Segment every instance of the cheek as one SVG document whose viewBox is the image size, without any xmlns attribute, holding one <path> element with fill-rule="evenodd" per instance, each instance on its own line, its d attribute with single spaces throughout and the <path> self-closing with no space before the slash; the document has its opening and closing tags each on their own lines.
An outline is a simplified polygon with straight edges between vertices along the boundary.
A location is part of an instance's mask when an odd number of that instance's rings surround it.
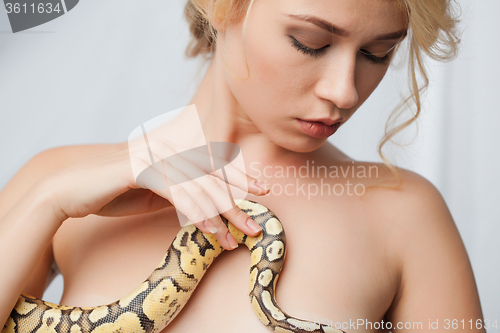
<svg viewBox="0 0 500 333">
<path fill-rule="evenodd" d="M 307 80 L 311 75 L 307 75 L 301 71 L 302 66 L 297 62 L 297 56 L 285 35 L 280 34 L 279 29 L 270 25 L 270 21 L 265 22 L 253 22 L 247 28 L 245 44 L 247 60 L 251 77 L 246 80 L 239 80 L 227 75 L 232 92 L 241 106 L 250 118 L 258 123 L 260 116 L 265 116 L 266 121 L 280 118 L 284 116 L 291 116 L 293 107 L 297 108 L 298 100 L 304 96 L 308 90 Z M 248 74 L 245 63 L 243 46 L 231 52 L 230 69 L 234 71 L 239 78 L 246 78 Z M 228 40 L 228 45 L 242 45 L 242 41 L 235 35 L 233 40 Z M 235 56 L 241 54 L 240 58 Z"/>
<path fill-rule="evenodd" d="M 287 99 L 303 96 L 310 91 L 315 78 L 314 72 L 314 62 L 309 58 L 293 48 L 290 38 L 280 25 L 276 23 L 276 20 L 269 19 L 266 26 L 263 21 L 261 25 L 254 25 L 253 31 L 249 31 L 247 39 L 247 51 L 249 63 L 252 73 L 252 79 L 256 85 L 263 87 L 270 93 L 274 93 Z"/>
<path fill-rule="evenodd" d="M 388 67 L 378 65 L 366 64 L 361 64 L 358 69 L 355 76 L 356 88 L 358 95 L 359 100 L 357 107 L 363 104 L 366 100 L 377 87 L 385 75 L 387 71 Z"/>
<path fill-rule="evenodd" d="M 247 61 L 250 72 L 250 78 L 246 80 L 239 80 L 230 75 L 226 75 L 227 82 L 232 93 L 241 110 L 249 119 L 269 140 L 282 147 L 295 151 L 301 151 L 305 149 L 303 143 L 294 139 L 297 135 L 297 129 L 291 130 L 297 126 L 295 118 L 304 107 L 309 91 L 305 80 L 310 80 L 311 74 L 301 74 L 300 66 L 296 65 L 297 56 L 287 43 L 286 37 L 272 36 L 268 33 L 256 31 L 247 30 L 246 49 Z M 240 78 L 246 78 L 247 74 L 244 57 L 234 57 L 235 53 L 244 52 L 242 46 L 238 51 L 233 53 L 227 62 Z M 306 147 L 307 152 L 318 147 Z M 309 145 L 311 140 L 306 140 Z"/>
<path fill-rule="evenodd" d="M 259 95 L 259 100 L 269 105 L 269 107 L 275 108 L 292 103 L 292 99 L 296 98 L 301 94 L 299 80 L 296 80 L 296 69 L 291 64 L 290 60 L 284 49 L 282 39 L 263 34 L 259 34 L 261 38 L 249 38 L 247 46 L 248 62 L 251 74 L 251 79 L 249 82 L 251 89 L 257 90 Z"/>
</svg>

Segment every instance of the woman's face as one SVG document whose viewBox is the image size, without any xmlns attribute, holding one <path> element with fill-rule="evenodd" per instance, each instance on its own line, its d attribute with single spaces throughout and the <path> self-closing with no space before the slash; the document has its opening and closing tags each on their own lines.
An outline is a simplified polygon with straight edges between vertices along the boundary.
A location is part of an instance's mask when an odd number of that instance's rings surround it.
<svg viewBox="0 0 500 333">
<path fill-rule="evenodd" d="M 396 44 L 403 38 L 407 28 L 405 14 L 393 0 L 255 0 L 247 21 L 246 38 L 242 38 L 243 21 L 219 32 L 217 51 L 223 58 L 227 67 L 222 66 L 225 79 L 238 105 L 240 114 L 250 120 L 270 140 L 281 147 L 298 152 L 308 152 L 319 148 L 341 123 L 345 123 L 374 90 L 385 75 Z M 245 51 L 251 77 L 246 80 L 247 72 L 244 55 Z"/>
</svg>

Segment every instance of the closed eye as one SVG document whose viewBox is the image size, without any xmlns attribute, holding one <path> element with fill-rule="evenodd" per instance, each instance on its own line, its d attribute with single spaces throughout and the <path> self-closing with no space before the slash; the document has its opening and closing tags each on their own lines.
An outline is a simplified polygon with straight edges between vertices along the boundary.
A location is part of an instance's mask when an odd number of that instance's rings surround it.
<svg viewBox="0 0 500 333">
<path fill-rule="evenodd" d="M 292 46 L 298 50 L 306 54 L 313 56 L 317 58 L 326 52 L 326 49 L 331 45 L 327 45 L 319 49 L 315 49 L 305 46 L 292 36 L 289 36 L 292 42 Z M 390 52 L 383 57 L 378 57 L 373 54 L 365 49 L 359 49 L 360 53 L 368 60 L 374 64 L 387 65 L 389 64 L 390 56 Z"/>
<path fill-rule="evenodd" d="M 292 42 L 292 46 L 296 48 L 297 50 L 301 51 L 305 54 L 307 54 L 316 57 L 316 58 L 322 55 L 330 45 L 327 45 L 323 47 L 318 49 L 314 49 L 306 46 L 301 43 L 294 38 L 293 36 L 289 36 Z"/>
<path fill-rule="evenodd" d="M 375 64 L 387 65 L 389 64 L 390 52 L 388 53 L 383 57 L 378 57 L 374 55 L 368 51 L 364 49 L 360 49 L 359 51 L 371 62 Z"/>
</svg>

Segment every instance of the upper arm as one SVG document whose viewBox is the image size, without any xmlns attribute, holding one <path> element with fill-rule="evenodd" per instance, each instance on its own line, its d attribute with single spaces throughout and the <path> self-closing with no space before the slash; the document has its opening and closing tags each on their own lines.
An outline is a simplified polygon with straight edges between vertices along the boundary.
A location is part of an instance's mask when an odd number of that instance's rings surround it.
<svg viewBox="0 0 500 333">
<path fill-rule="evenodd" d="M 425 179 L 413 173 L 404 172 L 403 185 L 397 200 L 399 204 L 393 206 L 395 216 L 401 217 L 397 224 L 397 236 L 395 240 L 401 261 L 401 281 L 399 289 L 386 317 L 395 325 L 399 322 L 404 323 L 423 323 L 421 328 L 408 324 L 412 329 L 393 329 L 393 332 L 430 330 L 429 323 L 437 323 L 437 330 L 433 328 L 434 332 L 460 331 L 467 332 L 484 332 L 484 329 L 476 329 L 476 320 L 483 320 L 477 289 L 470 262 L 462 240 L 446 204 L 437 189 Z"/>
<path fill-rule="evenodd" d="M 53 148 L 44 151 L 36 155 L 27 162 L 7 184 L 0 192 L 0 220 L 5 215 L 36 182 L 48 174 L 56 170 L 85 159 L 101 154 L 112 152 L 121 147 L 115 145 L 90 145 L 86 146 L 73 146 Z M 41 298 L 48 284 L 57 273 L 57 269 L 54 263 L 54 258 L 52 248 L 52 243 L 50 243 L 45 251 L 41 254 L 37 265 L 33 269 L 32 275 L 24 291 L 24 293 Z"/>
</svg>

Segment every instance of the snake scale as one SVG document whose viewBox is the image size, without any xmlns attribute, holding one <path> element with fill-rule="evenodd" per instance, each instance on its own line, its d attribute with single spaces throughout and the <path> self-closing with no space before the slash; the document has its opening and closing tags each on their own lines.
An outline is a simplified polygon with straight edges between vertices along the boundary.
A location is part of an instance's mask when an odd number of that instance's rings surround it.
<svg viewBox="0 0 500 333">
<path fill-rule="evenodd" d="M 208 268 L 217 256 L 224 251 L 213 235 L 203 233 L 191 223 L 180 230 L 161 262 L 149 277 L 140 286 L 127 296 L 111 304 L 94 307 L 72 307 L 50 303 L 22 293 L 1 332 L 2 333 L 157 333 L 166 327 L 183 308 Z M 345 332 L 329 326 L 302 320 L 287 315 L 278 305 L 275 299 L 275 287 L 284 262 L 286 250 L 286 242 L 284 230 L 278 218 L 265 206 L 251 201 L 241 200 L 237 205 L 264 229 L 257 237 L 251 237 L 244 234 L 221 216 L 231 233 L 239 244 L 245 244 L 250 251 L 251 262 L 250 271 L 249 294 L 252 307 L 261 322 L 276 333 L 298 332 L 329 333 Z"/>
</svg>

